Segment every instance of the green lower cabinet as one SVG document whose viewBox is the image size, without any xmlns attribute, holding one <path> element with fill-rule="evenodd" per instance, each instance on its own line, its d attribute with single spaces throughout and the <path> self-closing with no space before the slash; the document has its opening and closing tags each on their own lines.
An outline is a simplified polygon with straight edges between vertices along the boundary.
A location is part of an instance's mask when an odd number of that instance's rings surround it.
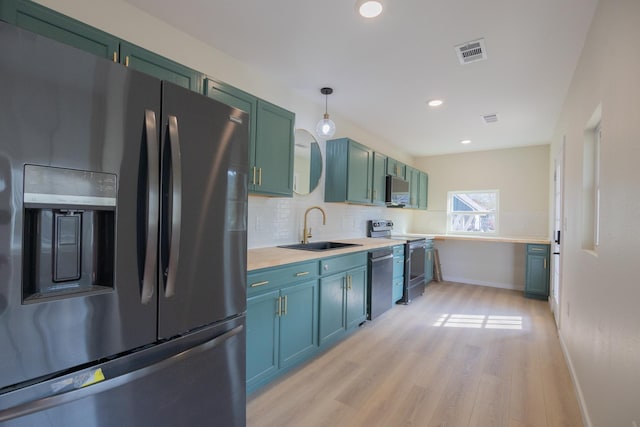
<svg viewBox="0 0 640 427">
<path fill-rule="evenodd" d="M 549 292 L 549 276 L 550 274 L 549 245 L 543 244 L 526 244 L 527 253 L 526 261 L 525 296 L 533 298 L 548 300 Z"/>
<path fill-rule="evenodd" d="M 352 270 L 347 273 L 348 280 L 345 294 L 346 302 L 346 326 L 347 330 L 351 329 L 356 327 L 366 320 L 367 310 L 367 271 L 366 266 L 358 269 Z"/>
<path fill-rule="evenodd" d="M 318 315 L 317 306 L 317 297 L 318 281 L 316 279 L 248 298 L 247 303 L 246 365 L 247 375 L 247 389 L 251 391 L 273 379 L 282 369 L 292 366 L 315 352 L 317 348 Z"/>
<path fill-rule="evenodd" d="M 320 282 L 320 345 L 334 341 L 366 320 L 366 313 L 367 275 L 366 266 L 342 273 L 322 278 Z"/>
<path fill-rule="evenodd" d="M 331 341 L 343 333 L 346 327 L 344 311 L 345 311 L 345 300 L 344 296 L 346 283 L 346 274 L 342 273 L 331 276 L 323 277 L 320 281 L 320 294 L 319 333 L 321 346 L 326 342 Z"/>
<path fill-rule="evenodd" d="M 266 380 L 278 371 L 278 346 L 280 323 L 278 314 L 279 296 L 279 290 L 247 298 L 246 333 L 246 374 L 248 387 Z"/>
<path fill-rule="evenodd" d="M 279 364 L 280 368 L 286 367 L 305 357 L 317 348 L 318 315 L 317 310 L 317 291 L 318 287 L 317 279 L 281 290 L 282 302 L 283 306 L 281 310 L 280 323 L 280 335 Z"/>
</svg>

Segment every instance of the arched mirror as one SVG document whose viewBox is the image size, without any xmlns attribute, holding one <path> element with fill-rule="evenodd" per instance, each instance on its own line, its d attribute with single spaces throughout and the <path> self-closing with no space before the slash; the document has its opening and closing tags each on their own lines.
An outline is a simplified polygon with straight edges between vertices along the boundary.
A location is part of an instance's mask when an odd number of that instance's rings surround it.
<svg viewBox="0 0 640 427">
<path fill-rule="evenodd" d="M 294 166 L 294 176 L 293 189 L 296 194 L 305 195 L 313 191 L 318 185 L 322 171 L 322 158 L 319 146 L 313 135 L 309 131 L 302 129 L 295 129 Z"/>
</svg>

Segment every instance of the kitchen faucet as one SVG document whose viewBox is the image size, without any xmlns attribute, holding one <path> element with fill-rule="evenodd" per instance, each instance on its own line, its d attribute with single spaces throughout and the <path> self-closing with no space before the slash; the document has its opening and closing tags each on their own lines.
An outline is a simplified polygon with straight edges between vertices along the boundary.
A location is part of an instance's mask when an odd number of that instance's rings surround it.
<svg viewBox="0 0 640 427">
<path fill-rule="evenodd" d="M 326 225 L 326 214 L 324 210 L 320 207 L 318 206 L 313 206 L 309 208 L 305 211 L 304 218 L 304 222 L 303 237 L 302 244 L 307 244 L 312 236 L 311 232 L 311 228 L 307 228 L 307 217 L 309 212 L 314 209 L 318 209 L 322 214 L 323 218 L 323 225 Z"/>
</svg>

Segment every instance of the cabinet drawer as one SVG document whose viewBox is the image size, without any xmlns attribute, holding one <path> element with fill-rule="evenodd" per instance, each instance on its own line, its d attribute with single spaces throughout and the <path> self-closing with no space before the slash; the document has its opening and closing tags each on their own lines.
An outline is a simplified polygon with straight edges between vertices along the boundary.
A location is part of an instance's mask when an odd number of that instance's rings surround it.
<svg viewBox="0 0 640 427">
<path fill-rule="evenodd" d="M 393 277 L 394 279 L 399 277 L 402 278 L 404 274 L 404 256 L 399 256 L 401 257 L 394 257 L 393 260 Z"/>
<path fill-rule="evenodd" d="M 549 252 L 549 245 L 543 244 L 527 244 L 527 253 L 530 254 L 534 254 L 547 255 Z"/>
<path fill-rule="evenodd" d="M 248 274 L 247 279 L 248 292 L 253 293 L 296 282 L 301 282 L 318 276 L 318 261 L 307 262 L 287 265 L 282 267 L 275 267 L 253 271 Z"/>
<path fill-rule="evenodd" d="M 365 252 L 356 253 L 324 259 L 320 261 L 320 275 L 328 275 L 348 270 L 352 268 L 359 267 L 367 264 L 367 253 Z"/>
<path fill-rule="evenodd" d="M 394 257 L 400 256 L 404 256 L 404 245 L 397 245 L 393 247 L 393 253 Z"/>
</svg>

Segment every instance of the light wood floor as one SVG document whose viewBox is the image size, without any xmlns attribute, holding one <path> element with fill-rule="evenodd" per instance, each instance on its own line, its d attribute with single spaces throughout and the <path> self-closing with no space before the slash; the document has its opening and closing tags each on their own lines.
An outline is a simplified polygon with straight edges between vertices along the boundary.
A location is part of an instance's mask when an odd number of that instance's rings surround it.
<svg viewBox="0 0 640 427">
<path fill-rule="evenodd" d="M 397 306 L 372 322 L 367 322 L 352 336 L 313 361 L 249 397 L 247 408 L 247 425 L 251 427 L 282 426 L 310 427 L 315 426 L 482 426 L 583 426 L 574 390 L 561 350 L 553 318 L 547 303 L 524 298 L 520 292 L 447 282 L 431 283 L 423 296 L 415 299 L 409 306 Z"/>
</svg>

